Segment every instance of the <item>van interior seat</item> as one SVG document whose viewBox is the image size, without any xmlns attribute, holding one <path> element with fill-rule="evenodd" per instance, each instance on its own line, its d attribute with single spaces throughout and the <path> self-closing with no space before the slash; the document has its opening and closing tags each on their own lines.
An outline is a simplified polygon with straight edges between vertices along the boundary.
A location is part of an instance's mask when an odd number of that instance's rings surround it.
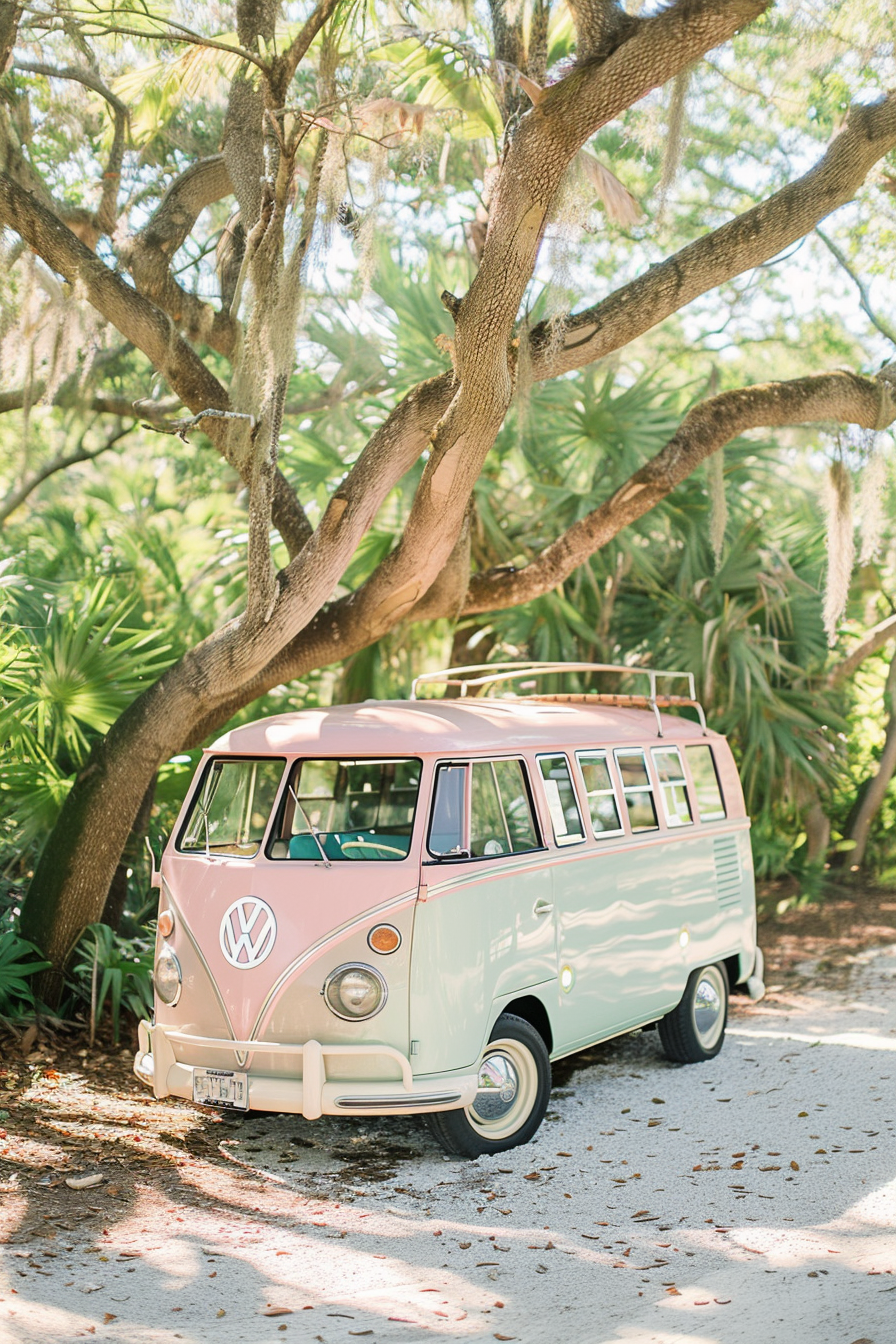
<svg viewBox="0 0 896 1344">
<path fill-rule="evenodd" d="M 352 830 L 321 834 L 320 841 L 327 856 L 330 860 L 372 860 L 397 859 L 397 855 L 389 854 L 388 850 L 400 850 L 405 856 L 410 852 L 410 835 L 395 835 L 367 830 Z M 289 859 L 320 859 L 320 850 L 312 835 L 301 833 L 292 837 L 289 843 Z M 343 850 L 343 842 L 365 841 L 370 843 Z M 376 846 L 379 842 L 386 848 L 380 851 Z"/>
</svg>

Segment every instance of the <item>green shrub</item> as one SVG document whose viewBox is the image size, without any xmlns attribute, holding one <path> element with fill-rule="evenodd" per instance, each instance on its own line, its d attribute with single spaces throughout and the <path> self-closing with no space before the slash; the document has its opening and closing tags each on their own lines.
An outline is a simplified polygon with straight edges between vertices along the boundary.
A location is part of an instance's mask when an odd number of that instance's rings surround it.
<svg viewBox="0 0 896 1344">
<path fill-rule="evenodd" d="M 70 985 L 76 997 L 87 1004 L 92 1017 L 92 1035 L 101 1020 L 107 999 L 110 1007 L 115 1044 L 119 1043 L 121 1006 L 138 1018 L 145 1016 L 153 1006 L 153 943 L 151 934 L 129 938 L 120 937 L 107 925 L 97 923 L 87 927 L 75 952 Z"/>
</svg>

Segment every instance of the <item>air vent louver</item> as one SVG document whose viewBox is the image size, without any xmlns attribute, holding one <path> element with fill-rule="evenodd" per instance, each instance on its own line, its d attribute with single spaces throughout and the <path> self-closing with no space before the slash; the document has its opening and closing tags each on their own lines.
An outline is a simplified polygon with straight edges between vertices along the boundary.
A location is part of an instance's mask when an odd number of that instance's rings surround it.
<svg viewBox="0 0 896 1344">
<path fill-rule="evenodd" d="M 717 836 L 713 840 L 718 902 L 723 909 L 739 905 L 741 897 L 742 875 L 737 836 L 733 835 Z"/>
</svg>

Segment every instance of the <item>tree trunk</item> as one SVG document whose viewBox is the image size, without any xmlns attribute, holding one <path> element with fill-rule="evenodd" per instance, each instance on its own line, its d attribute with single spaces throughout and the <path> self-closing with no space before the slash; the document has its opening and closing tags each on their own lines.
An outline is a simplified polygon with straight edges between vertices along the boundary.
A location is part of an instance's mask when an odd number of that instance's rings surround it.
<svg viewBox="0 0 896 1344">
<path fill-rule="evenodd" d="M 854 849 L 843 852 L 842 865 L 856 872 L 863 865 L 871 826 L 881 807 L 889 785 L 896 771 L 896 657 L 893 658 L 888 673 L 884 697 L 888 712 L 888 717 L 884 744 L 876 772 L 868 777 L 861 786 L 847 822 L 846 838 L 855 841 Z"/>
<path fill-rule="evenodd" d="M 35 943 L 54 965 L 42 978 L 38 992 L 53 1006 L 61 996 L 63 969 L 85 926 L 100 919 L 121 857 L 160 764 L 176 753 L 210 705 L 207 687 L 197 686 L 195 660 L 189 654 L 144 693 L 120 717 L 103 740 L 97 743 L 62 807 L 59 818 L 41 854 L 21 911 L 21 935 Z"/>
<path fill-rule="evenodd" d="M 129 872 L 138 866 L 144 857 L 143 848 L 149 826 L 158 778 L 154 775 L 141 803 L 138 814 L 122 855 L 112 879 L 100 920 L 117 932 L 120 927 L 128 894 Z"/>
</svg>

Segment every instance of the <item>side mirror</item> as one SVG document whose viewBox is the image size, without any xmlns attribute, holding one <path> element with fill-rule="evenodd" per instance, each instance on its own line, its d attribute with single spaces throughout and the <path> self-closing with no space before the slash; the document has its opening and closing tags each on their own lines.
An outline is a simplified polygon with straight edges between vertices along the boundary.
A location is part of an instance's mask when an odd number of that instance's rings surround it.
<svg viewBox="0 0 896 1344">
<path fill-rule="evenodd" d="M 161 876 L 156 867 L 156 862 L 154 852 L 148 836 L 145 836 L 145 844 L 150 856 L 151 862 L 151 872 L 150 887 L 161 889 Z"/>
</svg>

